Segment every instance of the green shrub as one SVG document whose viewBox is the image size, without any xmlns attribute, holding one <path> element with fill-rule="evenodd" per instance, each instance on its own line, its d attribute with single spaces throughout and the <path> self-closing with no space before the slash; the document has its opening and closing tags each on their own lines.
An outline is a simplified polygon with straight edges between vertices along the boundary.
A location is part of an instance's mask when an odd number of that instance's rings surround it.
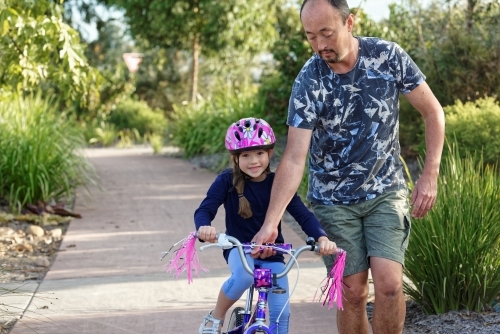
<svg viewBox="0 0 500 334">
<path fill-rule="evenodd" d="M 286 121 L 288 112 L 288 107 L 293 81 L 289 82 L 284 79 L 283 75 L 279 74 L 280 73 L 263 78 L 262 83 L 259 89 L 259 95 L 260 99 L 265 101 L 266 120 L 272 125 L 276 134 L 281 135 L 286 135 L 289 127 L 286 125 Z"/>
<path fill-rule="evenodd" d="M 103 147 L 107 147 L 111 146 L 115 143 L 119 136 L 118 132 L 116 130 L 114 125 L 103 121 L 101 121 L 99 126 L 92 127 L 90 131 L 87 130 L 87 136 L 92 136 L 88 140 L 88 144 L 99 144 L 103 146 Z"/>
<path fill-rule="evenodd" d="M 149 143 L 153 149 L 154 154 L 160 154 L 163 147 L 163 143 L 164 139 L 162 135 L 158 134 L 153 134 L 148 136 L 145 139 L 145 141 L 149 142 Z"/>
<path fill-rule="evenodd" d="M 154 133 L 163 134 L 167 125 L 167 121 L 161 110 L 157 109 L 154 110 L 149 107 L 145 101 L 138 101 L 131 99 L 127 99 L 117 105 L 115 110 L 112 111 L 108 121 L 115 126 L 117 130 L 130 130 L 135 129 L 143 136 L 148 133 Z"/>
<path fill-rule="evenodd" d="M 467 152 L 483 151 L 483 158 L 485 163 L 498 163 L 500 158 L 500 106 L 494 98 L 490 97 L 479 99 L 474 102 L 469 102 L 463 103 L 457 100 L 455 104 L 444 108 L 446 116 L 446 136 L 451 139 L 456 138 L 462 157 Z"/>
<path fill-rule="evenodd" d="M 60 113 L 53 101 L 37 98 L 13 98 L 0 104 L 0 149 L 2 153 L 0 157 L 0 197 L 8 200 L 9 204 L 14 211 L 19 211 L 26 203 L 35 203 L 39 200 L 46 202 L 52 200 L 66 200 L 71 198 L 76 187 L 95 181 L 97 176 L 89 163 L 80 153 L 80 149 L 86 145 L 82 134 L 72 121 L 68 120 L 64 113 Z"/>
<path fill-rule="evenodd" d="M 255 99 L 253 95 L 243 96 L 239 94 L 220 94 L 209 100 L 204 101 L 195 106 L 190 105 L 186 106 L 174 106 L 174 111 L 172 115 L 172 120 L 169 137 L 173 144 L 183 149 L 186 157 L 189 158 L 199 154 L 212 154 L 226 151 L 224 140 L 227 129 L 231 123 L 245 117 L 264 117 L 264 110 L 262 101 Z"/>
<path fill-rule="evenodd" d="M 467 309 L 473 311 L 481 311 L 490 306 L 500 291 L 500 212 L 498 205 L 500 198 L 500 180 L 497 168 L 486 165 L 477 156 L 466 154 L 462 160 L 456 142 L 448 151 L 442 162 L 441 173 L 438 183 L 438 195 L 435 207 L 422 219 L 415 222 L 412 226 L 411 238 L 406 255 L 404 272 L 413 284 L 404 284 L 404 292 L 422 306 L 427 313 L 442 313 L 452 310 Z"/>
</svg>

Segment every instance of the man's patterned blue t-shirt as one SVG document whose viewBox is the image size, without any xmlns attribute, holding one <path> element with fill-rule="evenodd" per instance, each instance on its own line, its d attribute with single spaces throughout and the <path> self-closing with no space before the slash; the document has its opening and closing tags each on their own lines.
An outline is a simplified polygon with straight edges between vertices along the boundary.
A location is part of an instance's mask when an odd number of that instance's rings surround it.
<svg viewBox="0 0 500 334">
<path fill-rule="evenodd" d="M 351 204 L 374 198 L 382 193 L 406 187 L 400 157 L 399 132 L 399 92 L 405 94 L 413 90 L 424 81 L 425 77 L 407 53 L 398 44 L 377 38 L 358 37 L 359 45 L 358 61 L 350 72 L 339 75 L 333 72 L 325 61 L 315 54 L 306 62 L 294 83 L 290 100 L 287 124 L 293 127 L 313 130 L 309 158 L 309 181 L 308 200 L 314 203 L 330 205 L 341 204 Z"/>
</svg>

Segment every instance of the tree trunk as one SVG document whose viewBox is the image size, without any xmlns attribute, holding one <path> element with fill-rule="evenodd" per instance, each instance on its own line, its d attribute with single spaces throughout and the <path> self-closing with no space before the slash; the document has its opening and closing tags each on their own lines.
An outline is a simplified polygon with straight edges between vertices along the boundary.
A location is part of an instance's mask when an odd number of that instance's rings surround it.
<svg viewBox="0 0 500 334">
<path fill-rule="evenodd" d="M 466 30 L 469 35 L 472 34 L 472 30 L 474 21 L 474 16 L 475 8 L 478 3 L 478 1 L 476 0 L 468 0 L 467 2 L 468 4 L 466 14 Z"/>
<path fill-rule="evenodd" d="M 193 104 L 196 103 L 198 94 L 197 91 L 198 80 L 199 64 L 199 52 L 200 46 L 198 42 L 198 37 L 196 34 L 193 40 L 193 53 L 192 58 L 193 56 L 192 62 L 193 60 L 192 67 L 192 84 L 191 97 L 191 101 Z"/>
</svg>

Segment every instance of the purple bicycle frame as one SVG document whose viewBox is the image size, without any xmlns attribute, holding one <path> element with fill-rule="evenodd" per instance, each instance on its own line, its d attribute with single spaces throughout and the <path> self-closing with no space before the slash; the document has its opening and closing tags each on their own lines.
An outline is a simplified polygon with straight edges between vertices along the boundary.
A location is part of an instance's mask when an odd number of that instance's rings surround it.
<svg viewBox="0 0 500 334">
<path fill-rule="evenodd" d="M 258 330 L 268 334 L 273 334 L 271 330 L 265 325 L 267 301 L 269 290 L 273 286 L 271 269 L 267 268 L 258 268 L 254 270 L 254 284 L 250 289 L 258 289 L 258 295 L 257 306 L 251 318 L 248 314 L 244 314 L 244 324 L 234 329 L 227 332 L 226 334 L 251 334 Z M 248 323 L 253 323 L 246 331 L 245 328 Z M 248 295 L 252 297 L 252 294 Z"/>
</svg>

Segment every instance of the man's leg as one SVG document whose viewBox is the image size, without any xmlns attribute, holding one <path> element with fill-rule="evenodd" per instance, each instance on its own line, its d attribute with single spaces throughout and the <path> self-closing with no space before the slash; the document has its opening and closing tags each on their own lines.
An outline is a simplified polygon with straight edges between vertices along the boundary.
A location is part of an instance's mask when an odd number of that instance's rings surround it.
<svg viewBox="0 0 500 334">
<path fill-rule="evenodd" d="M 363 272 L 344 277 L 343 280 L 345 284 L 343 287 L 343 302 L 344 310 L 337 310 L 337 326 L 340 334 L 363 334 L 368 333 L 369 325 L 366 310 L 367 299 L 369 290 L 368 279 L 368 270 L 363 271 Z"/>
<path fill-rule="evenodd" d="M 375 298 L 372 322 L 372 328 L 374 334 L 388 333 L 393 334 L 398 333 L 402 333 L 403 329 L 406 312 L 406 305 L 402 288 L 403 270 L 402 265 L 397 262 L 383 258 L 371 257 L 370 261 L 375 293 Z"/>
<path fill-rule="evenodd" d="M 406 311 L 406 306 L 402 289 L 404 257 L 408 242 L 411 229 L 411 222 L 408 215 L 407 189 L 397 191 L 384 194 L 370 201 L 365 201 L 367 214 L 364 218 L 365 236 L 375 293 L 375 298 L 372 322 L 373 334 L 390 333 L 402 333 Z"/>
</svg>

